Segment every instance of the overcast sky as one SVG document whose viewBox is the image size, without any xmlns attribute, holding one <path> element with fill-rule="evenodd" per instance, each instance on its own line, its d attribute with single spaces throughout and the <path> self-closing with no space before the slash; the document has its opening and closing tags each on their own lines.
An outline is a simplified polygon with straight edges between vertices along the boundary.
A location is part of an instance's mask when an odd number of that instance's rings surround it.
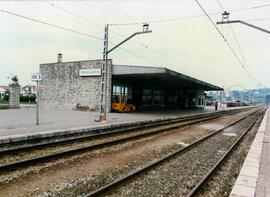
<svg viewBox="0 0 270 197">
<path fill-rule="evenodd" d="M 109 25 L 109 41 L 116 44 L 132 33 L 142 30 L 141 22 L 148 22 L 153 33 L 134 37 L 122 47 L 126 50 L 118 49 L 109 55 L 114 64 L 121 64 L 165 67 L 226 88 L 235 84 L 239 84 L 246 89 L 262 86 L 270 86 L 270 35 L 240 24 L 232 24 L 233 30 L 229 26 L 218 26 L 254 80 L 250 79 L 215 28 L 206 16 L 198 16 L 204 14 L 194 0 L 183 0 L 167 1 L 163 0 L 149 1 L 94 1 L 0 1 L 0 10 L 7 11 L 87 34 L 96 37 L 103 38 L 105 24 L 115 24 L 138 23 L 127 25 Z M 58 29 L 4 13 L 0 12 L 0 85 L 9 84 L 8 76 L 12 73 L 18 75 L 21 85 L 31 84 L 31 73 L 39 72 L 39 64 L 43 63 L 56 62 L 56 56 L 60 51 L 63 55 L 63 61 L 75 61 L 102 58 L 102 50 L 103 44 L 102 40 Z M 270 30 L 270 0 L 219 0 L 225 10 L 231 11 L 230 20 L 239 19 Z M 214 22 L 221 20 L 222 9 L 216 0 L 198 0 L 202 5 Z M 233 32 L 237 38 L 244 57 L 240 53 Z M 69 15 L 60 8 L 77 15 Z M 253 8 L 264 4 L 264 7 Z M 246 8 L 252 9 L 239 10 Z"/>
</svg>

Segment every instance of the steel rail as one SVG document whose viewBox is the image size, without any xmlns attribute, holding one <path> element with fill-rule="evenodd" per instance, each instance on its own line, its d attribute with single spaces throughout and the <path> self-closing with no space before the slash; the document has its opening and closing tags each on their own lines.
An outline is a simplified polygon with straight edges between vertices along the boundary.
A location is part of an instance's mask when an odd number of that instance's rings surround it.
<svg viewBox="0 0 270 197">
<path fill-rule="evenodd" d="M 242 111 L 247 110 L 245 109 L 239 109 L 241 110 L 222 111 L 219 113 L 207 113 L 199 114 L 188 116 L 181 117 L 171 120 L 167 120 L 160 122 L 149 123 L 149 124 L 137 126 L 132 126 L 128 128 L 123 128 L 117 129 L 111 132 L 106 132 L 95 134 L 86 135 L 65 139 L 49 142 L 38 143 L 10 148 L 6 148 L 0 149 L 0 155 L 4 155 L 17 153 L 25 151 L 41 149 L 52 146 L 67 144 L 77 142 L 89 140 L 94 139 L 101 137 L 125 133 L 140 129 L 149 129 L 154 128 L 158 126 L 164 126 L 170 124 L 176 123 L 180 123 L 191 119 L 199 119 L 205 117 L 214 116 L 225 115 L 223 114 L 228 115 L 241 112 Z"/>
<path fill-rule="evenodd" d="M 258 117 L 257 119 L 252 122 L 248 127 L 237 139 L 230 147 L 226 152 L 216 163 L 208 172 L 199 182 L 192 190 L 187 196 L 188 197 L 192 197 L 196 195 L 199 191 L 201 188 L 206 182 L 220 166 L 225 160 L 228 156 L 237 146 L 247 133 L 251 130 L 254 125 L 259 119 Z"/>
<path fill-rule="evenodd" d="M 88 151 L 95 150 L 106 147 L 138 139 L 140 138 L 158 134 L 162 132 L 168 131 L 179 127 L 187 126 L 202 122 L 207 121 L 218 118 L 222 116 L 222 114 L 221 114 L 210 117 L 202 118 L 200 119 L 184 123 L 183 125 L 179 125 L 168 128 L 164 128 L 157 130 L 159 131 L 154 131 L 133 136 L 129 136 L 125 138 L 118 139 L 105 142 L 97 144 L 87 146 L 76 148 L 69 150 L 56 153 L 49 154 L 42 156 L 24 160 L 18 161 L 12 163 L 1 165 L 0 166 L 0 171 L 8 171 L 13 170 L 31 165 L 39 163 L 48 162 L 46 161 L 55 160 L 63 157 L 70 156 L 75 154 L 82 153 Z M 248 114 L 251 114 L 255 112 L 252 112 Z"/>
<path fill-rule="evenodd" d="M 253 115 L 259 111 L 263 109 L 260 108 L 259 109 L 235 121 L 229 124 L 224 127 L 213 132 L 207 135 L 202 138 L 195 141 L 191 144 L 187 146 L 173 152 L 169 154 L 162 158 L 158 159 L 151 163 L 126 175 L 92 192 L 88 194 L 84 195 L 84 197 L 90 197 L 99 196 L 109 191 L 127 181 L 139 175 L 144 172 L 149 170 L 166 161 L 178 155 L 200 143 L 204 141 L 222 131 L 240 122 L 250 116 Z"/>
</svg>

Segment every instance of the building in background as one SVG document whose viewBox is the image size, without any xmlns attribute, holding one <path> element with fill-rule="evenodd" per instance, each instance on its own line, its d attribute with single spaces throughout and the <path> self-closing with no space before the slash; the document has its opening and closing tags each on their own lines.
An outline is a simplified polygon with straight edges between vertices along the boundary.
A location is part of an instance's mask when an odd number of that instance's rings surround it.
<svg viewBox="0 0 270 197">
<path fill-rule="evenodd" d="M 9 86 L 4 85 L 0 85 L 0 98 L 4 98 L 4 96 L 8 94 L 9 90 Z"/>
<path fill-rule="evenodd" d="M 22 86 L 20 91 L 20 95 L 23 96 L 36 96 L 37 92 L 37 90 L 36 85 L 24 85 L 26 86 Z"/>
</svg>

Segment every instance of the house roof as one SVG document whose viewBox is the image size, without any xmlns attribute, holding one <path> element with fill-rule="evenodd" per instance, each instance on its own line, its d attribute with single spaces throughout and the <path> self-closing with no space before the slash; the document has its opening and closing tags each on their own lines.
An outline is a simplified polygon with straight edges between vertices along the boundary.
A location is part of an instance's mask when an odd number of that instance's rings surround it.
<svg viewBox="0 0 270 197">
<path fill-rule="evenodd" d="M 29 87 L 33 88 L 32 89 L 32 91 L 36 91 L 36 85 L 26 85 L 21 87 L 21 91 L 23 91 Z M 28 91 L 28 90 L 27 89 L 27 91 Z"/>
<path fill-rule="evenodd" d="M 4 85 L 0 85 L 0 90 L 1 92 L 8 91 L 9 90 L 9 86 Z"/>
</svg>

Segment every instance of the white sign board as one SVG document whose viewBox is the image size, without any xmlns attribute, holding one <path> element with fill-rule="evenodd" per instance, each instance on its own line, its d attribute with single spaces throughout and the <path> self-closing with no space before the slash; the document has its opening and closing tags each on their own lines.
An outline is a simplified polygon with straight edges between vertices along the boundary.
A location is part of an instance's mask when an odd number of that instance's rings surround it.
<svg viewBox="0 0 270 197">
<path fill-rule="evenodd" d="M 101 69 L 80 69 L 79 72 L 79 76 L 101 76 Z"/>
<path fill-rule="evenodd" d="M 32 81 L 33 81 L 37 82 L 42 81 L 42 77 L 40 73 L 34 73 L 36 74 L 32 74 Z"/>
</svg>

